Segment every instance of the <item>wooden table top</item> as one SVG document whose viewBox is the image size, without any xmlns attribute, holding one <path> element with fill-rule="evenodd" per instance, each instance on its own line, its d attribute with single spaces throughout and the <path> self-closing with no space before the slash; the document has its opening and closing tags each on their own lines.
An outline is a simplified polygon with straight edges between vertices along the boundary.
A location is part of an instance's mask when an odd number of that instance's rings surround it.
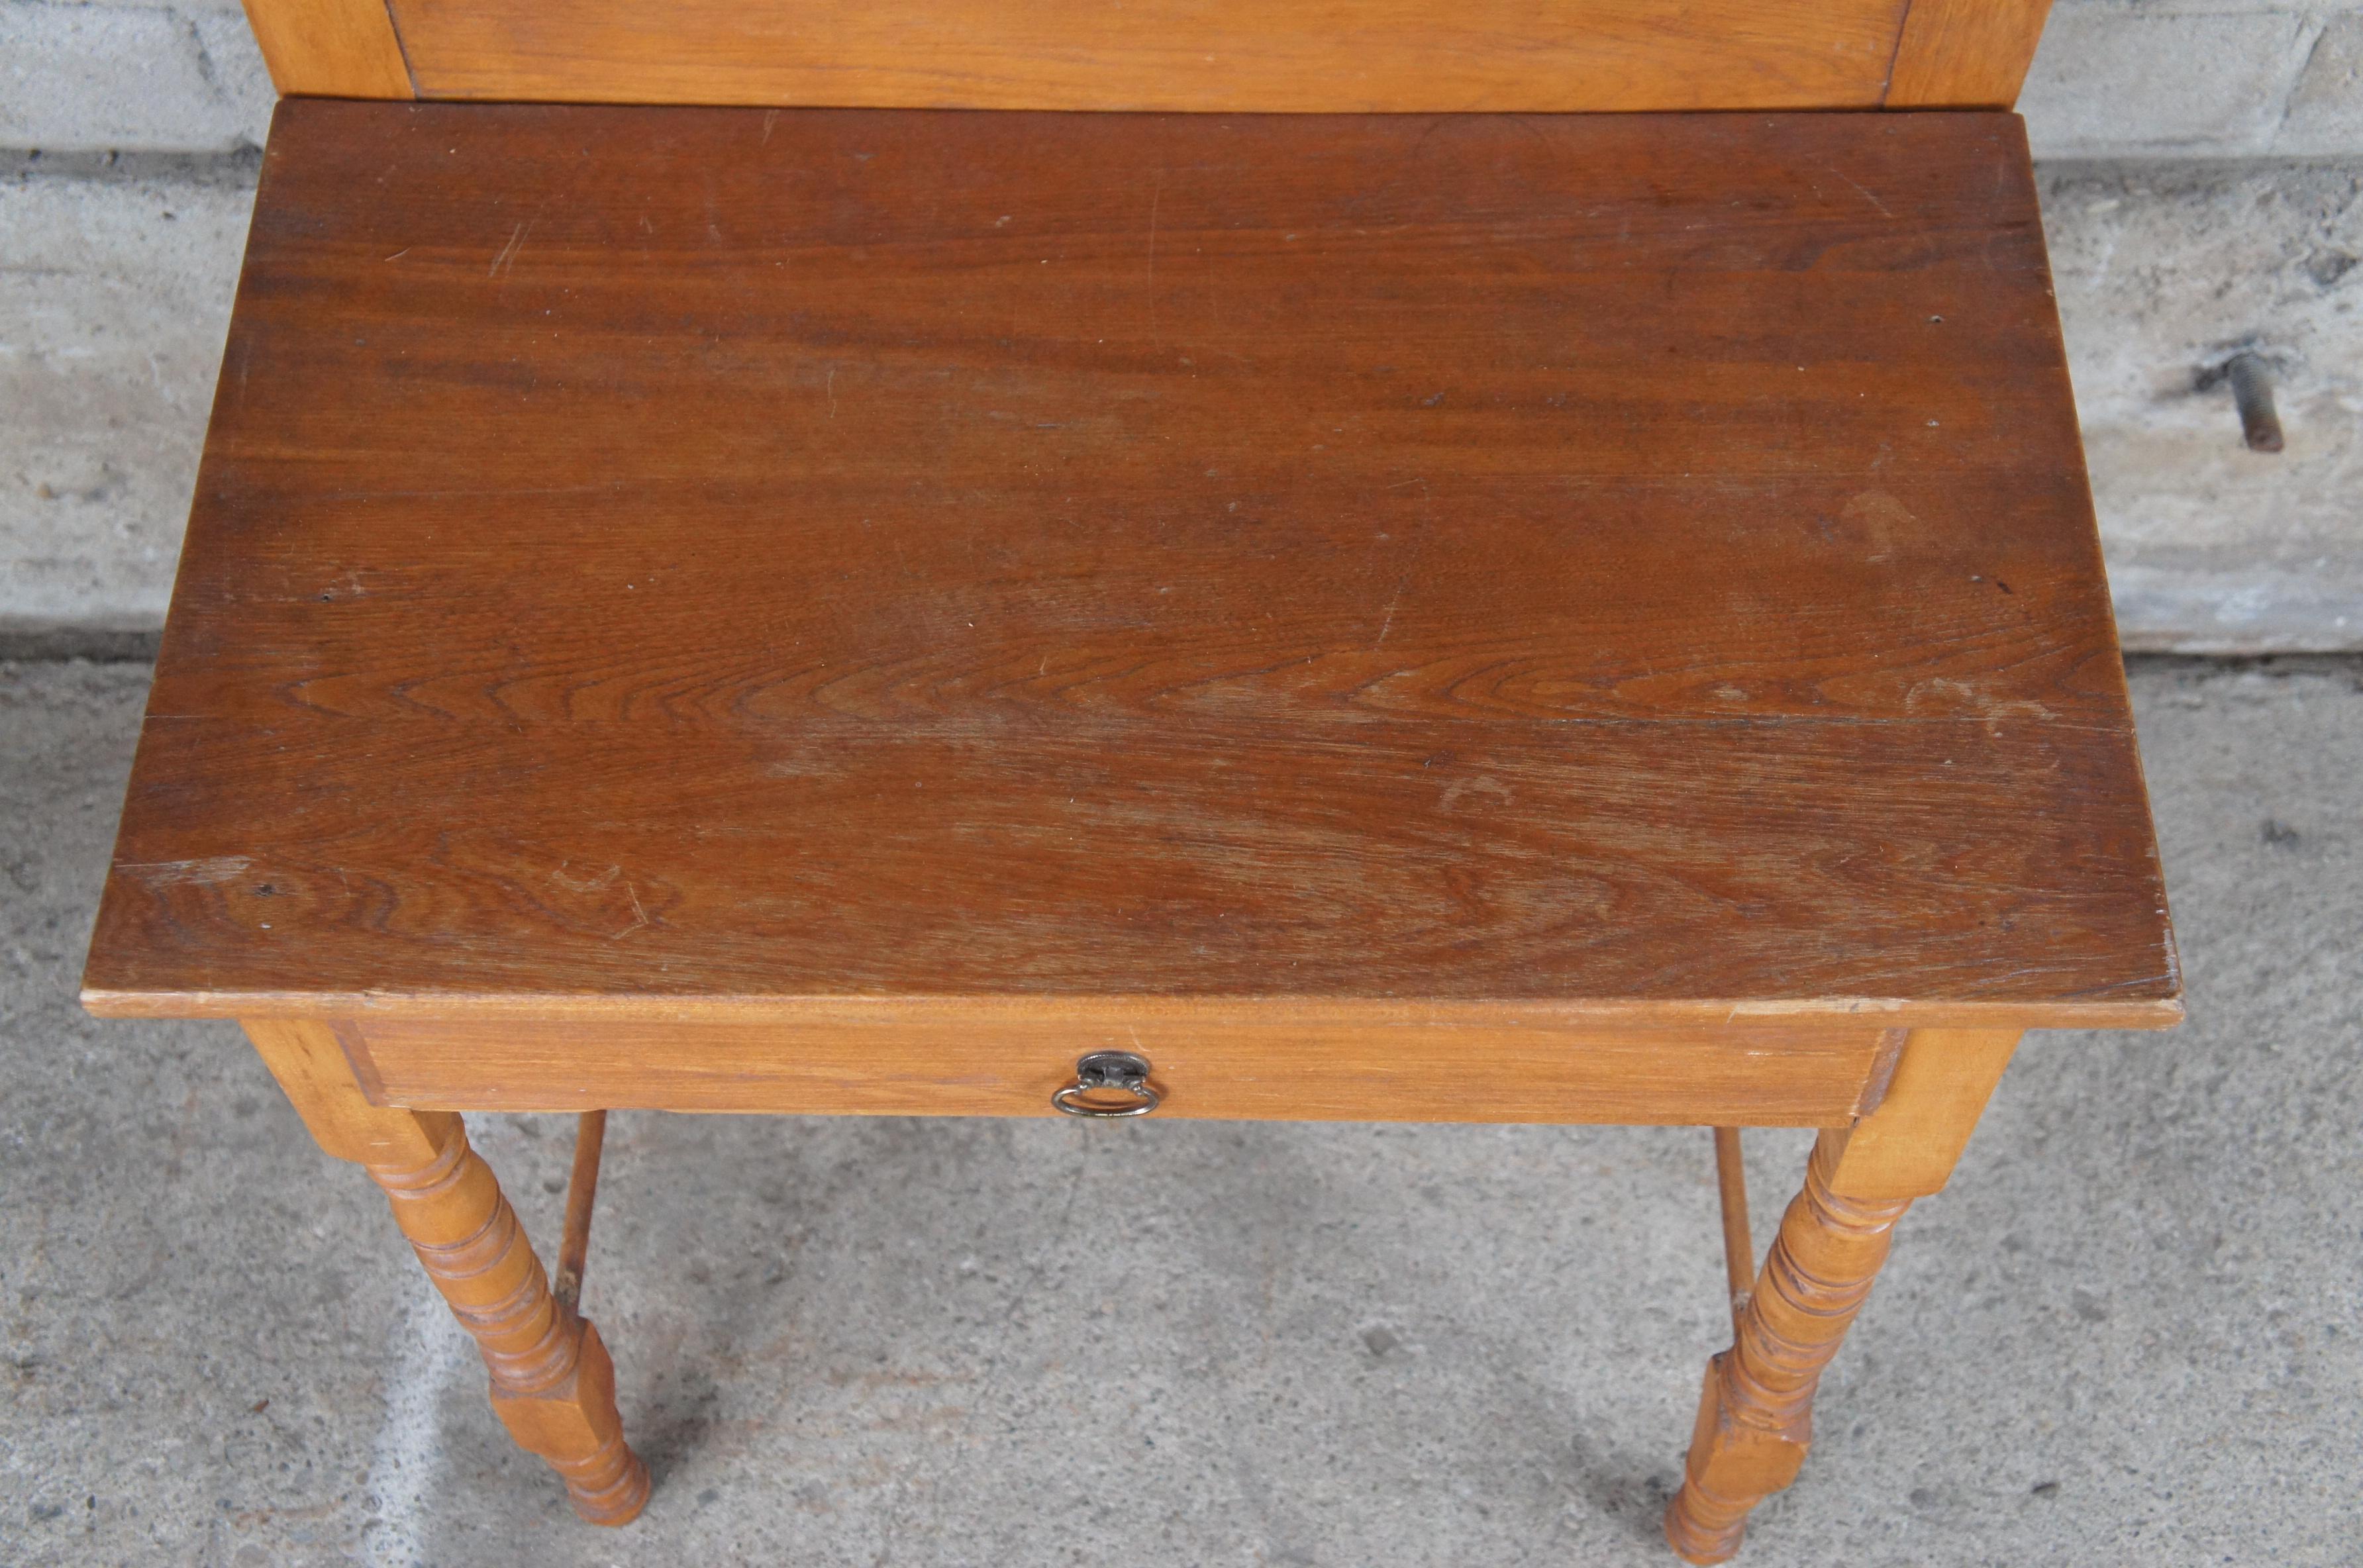
<svg viewBox="0 0 2363 1568">
<path fill-rule="evenodd" d="M 93 1009 L 122 1014 L 549 1011 L 760 1016 L 815 998 L 1259 999 L 1512 1006 L 1681 1022 L 1778 1011 L 2036 1025 L 2170 1022 L 2180 986 L 2020 125 L 2011 115 L 1252 117 L 403 105 L 286 101 L 275 123 L 185 551 L 86 978 Z"/>
</svg>

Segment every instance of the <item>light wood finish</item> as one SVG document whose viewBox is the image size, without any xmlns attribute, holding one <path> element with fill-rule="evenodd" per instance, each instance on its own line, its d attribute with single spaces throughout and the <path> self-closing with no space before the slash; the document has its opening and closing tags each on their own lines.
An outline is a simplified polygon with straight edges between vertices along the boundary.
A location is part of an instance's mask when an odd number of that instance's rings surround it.
<svg viewBox="0 0 2363 1568">
<path fill-rule="evenodd" d="M 1757 1023 L 1713 1031 L 1576 1029 L 1515 1022 L 1486 1009 L 1326 1008 L 1297 1003 L 1254 1010 L 1164 1005 L 1101 1010 L 1093 1021 L 1040 1021 L 1025 1012 L 976 1005 L 892 1010 L 820 1009 L 803 1025 L 360 1020 L 342 1026 L 365 1081 L 391 1104 L 566 1111 L 589 1106 L 793 1113 L 1049 1115 L 1051 1093 L 1073 1078 L 1077 1057 L 1098 1049 L 1135 1051 L 1152 1062 L 1162 1117 L 1831 1125 L 1854 1116 L 1880 1050 L 1879 1031 Z"/>
<path fill-rule="evenodd" d="M 623 103 L 1244 112 L 1561 111 L 1876 107 L 1882 99 L 1905 0 L 1311 0 L 1279 6 L 1248 0 L 674 0 L 660 7 L 626 0 L 393 0 L 424 97 Z"/>
<path fill-rule="evenodd" d="M 1755 1263 L 1740 1129 L 1735 1126 L 1717 1126 L 1713 1132 L 1729 1303 L 1736 1332 L 1743 1317 L 1755 1275 Z"/>
<path fill-rule="evenodd" d="M 563 1311 L 577 1311 L 587 1262 L 590 1230 L 595 1204 L 607 1112 L 597 1109 L 580 1114 L 567 1194 L 561 1240 L 551 1291 Z"/>
<path fill-rule="evenodd" d="M 594 1327 L 555 1303 L 535 1255 L 488 1165 L 470 1149 L 460 1117 L 446 1112 L 421 1113 L 371 1105 L 354 1079 L 333 1031 L 320 1024 L 262 1020 L 249 1025 L 249 1036 L 326 1152 L 362 1165 L 388 1198 L 395 1220 L 460 1324 L 475 1338 L 488 1370 L 494 1408 L 519 1444 L 542 1457 L 563 1477 L 577 1512 L 592 1523 L 620 1526 L 638 1515 L 649 1495 L 648 1472 L 625 1441 L 616 1405 L 612 1361 Z"/>
<path fill-rule="evenodd" d="M 1891 108 L 2002 109 L 2015 101 L 2038 44 L 2051 0 L 1912 0 L 1902 32 L 1884 105 Z"/>
<path fill-rule="evenodd" d="M 1060 1009 L 1122 999 L 1549 1007 L 1665 1024 L 1762 1008 L 1838 1024 L 2170 1022 L 2180 989 L 2021 131 L 2011 116 L 1208 117 L 362 105 L 289 100 L 274 131 L 199 492 L 86 982 L 105 1011 L 639 1017 L 750 1005 L 785 1021 L 841 1000 Z"/>
<path fill-rule="evenodd" d="M 1815 1387 L 1888 1253 L 1893 1225 L 1916 1198 L 1940 1190 L 2017 1042 L 2015 1033 L 1914 1032 L 1880 1108 L 1848 1128 L 1825 1131 L 1810 1156 L 1804 1187 L 1790 1207 L 1739 1320 L 1732 1350 L 1710 1361 L 1681 1488 L 1667 1511 L 1666 1536 L 1679 1555 L 1694 1563 L 1720 1562 L 1736 1551 L 1754 1505 L 1794 1480 L 1812 1441 L 1812 1404 Z"/>
<path fill-rule="evenodd" d="M 246 0 L 246 12 L 279 94 L 370 99 L 408 99 L 416 95 L 385 0 Z"/>
<path fill-rule="evenodd" d="M 1942 1190 L 2018 1043 L 2017 1031 L 1919 1030 L 1911 1032 L 1877 1109 L 1846 1131 L 1836 1172 L 1837 1190 L 1863 1199 L 1925 1197 Z"/>
<path fill-rule="evenodd" d="M 1711 1361 L 1681 1487 L 1665 1517 L 1666 1538 L 1680 1556 L 1694 1563 L 1722 1562 L 1737 1551 L 1747 1515 L 1762 1497 L 1793 1482 L 1811 1441 L 1811 1400 L 1822 1370 L 1835 1353 L 1887 1253 L 1893 1223 L 1911 1200 L 1859 1201 L 1832 1190 L 1827 1137 L 1815 1144 L 1803 1190 L 1791 1205 L 1738 1327 L 1734 1349 Z"/>
<path fill-rule="evenodd" d="M 248 0 L 248 12 L 283 94 L 591 103 L 1259 112 L 1558 112 L 1949 107 L 2006 108 L 2015 100 L 2048 10 L 2048 0 L 1714 0 L 1672 13 L 1655 0 L 1582 0 L 1554 6 L 1503 0 L 1445 6 L 1429 0 L 1346 0 L 1275 9 L 1234 0 L 1148 0 L 1120 7 L 1078 0 L 1012 7 L 983 0 L 688 0 L 659 8 L 614 0 Z"/>
</svg>

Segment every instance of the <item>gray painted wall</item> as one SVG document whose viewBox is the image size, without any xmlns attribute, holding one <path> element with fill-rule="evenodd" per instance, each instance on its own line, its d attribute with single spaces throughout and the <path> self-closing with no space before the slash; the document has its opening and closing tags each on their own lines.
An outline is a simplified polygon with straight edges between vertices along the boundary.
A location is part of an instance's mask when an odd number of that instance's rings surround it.
<svg viewBox="0 0 2363 1568">
<path fill-rule="evenodd" d="M 2246 0 L 2058 0 L 2022 103 L 2042 173 L 2055 272 L 2124 633 L 2132 647 L 2203 652 L 2363 649 L 2363 2 L 2272 5 Z M 219 352 L 256 160 L 273 94 L 240 11 L 226 0 L 144 5 L 0 0 L 0 631 L 150 628 L 161 620 Z M 2288 449 L 2272 457 L 2246 451 L 2225 392 L 2200 386 L 2203 372 L 2244 347 L 2275 362 Z"/>
</svg>

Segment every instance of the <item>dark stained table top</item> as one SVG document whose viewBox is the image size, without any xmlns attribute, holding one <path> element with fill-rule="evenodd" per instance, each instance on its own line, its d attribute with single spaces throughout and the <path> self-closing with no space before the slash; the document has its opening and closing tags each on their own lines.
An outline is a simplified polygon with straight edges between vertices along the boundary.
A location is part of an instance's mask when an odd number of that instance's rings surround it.
<svg viewBox="0 0 2363 1568">
<path fill-rule="evenodd" d="M 181 573 L 86 979 L 98 1011 L 179 1014 L 605 1005 L 680 1014 L 817 997 L 1208 997 L 1511 1003 L 1692 1020 L 1732 1007 L 2064 1023 L 2170 1021 L 2179 982 L 2020 124 L 2011 115 L 1259 117 L 396 105 L 287 101 L 275 124 Z"/>
</svg>

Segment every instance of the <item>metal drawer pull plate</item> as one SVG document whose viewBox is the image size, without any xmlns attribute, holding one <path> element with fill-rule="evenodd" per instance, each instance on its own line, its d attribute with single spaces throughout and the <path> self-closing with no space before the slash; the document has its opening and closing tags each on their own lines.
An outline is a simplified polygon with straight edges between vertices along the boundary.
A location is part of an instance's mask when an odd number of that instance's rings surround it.
<svg viewBox="0 0 2363 1568">
<path fill-rule="evenodd" d="M 1096 1052 L 1078 1059 L 1076 1080 L 1053 1093 L 1052 1106 L 1067 1115 L 1099 1118 L 1139 1117 L 1156 1110 L 1161 1097 L 1147 1083 L 1151 1067 L 1147 1058 L 1126 1052 Z M 1115 1104 L 1083 1099 L 1087 1095 L 1105 1096 L 1119 1094 L 1133 1097 L 1129 1103 Z"/>
</svg>

